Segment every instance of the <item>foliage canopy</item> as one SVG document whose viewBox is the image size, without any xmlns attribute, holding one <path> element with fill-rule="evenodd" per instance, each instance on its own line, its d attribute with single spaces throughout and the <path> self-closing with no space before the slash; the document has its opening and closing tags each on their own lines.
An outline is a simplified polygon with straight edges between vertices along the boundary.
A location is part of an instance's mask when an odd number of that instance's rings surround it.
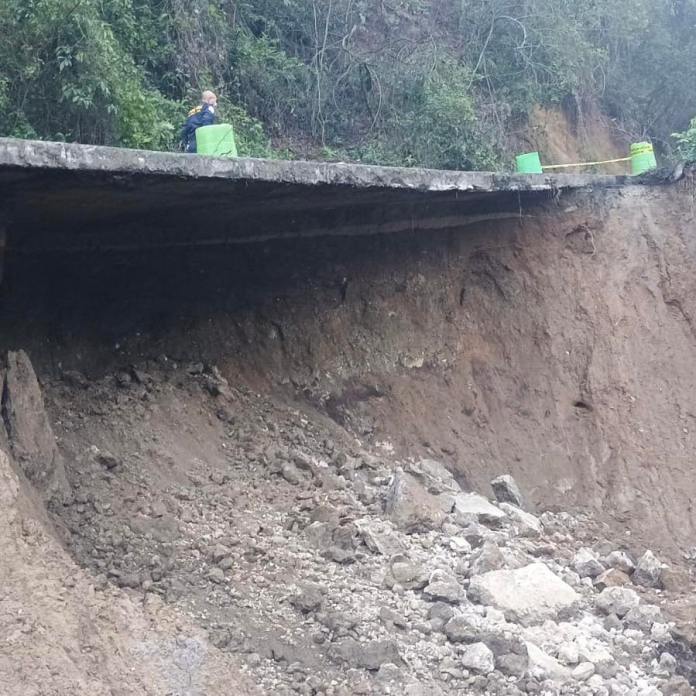
<svg viewBox="0 0 696 696">
<path fill-rule="evenodd" d="M 278 156 L 281 148 L 393 164 L 485 169 L 499 165 L 507 144 L 535 104 L 572 104 L 579 112 L 587 102 L 599 103 L 634 139 L 649 137 L 668 146 L 671 132 L 686 129 L 696 108 L 696 0 L 2 0 L 0 8 L 0 134 L 161 149 L 174 148 L 183 116 L 202 88 L 212 88 L 222 94 L 222 113 L 236 125 L 242 154 Z"/>
</svg>

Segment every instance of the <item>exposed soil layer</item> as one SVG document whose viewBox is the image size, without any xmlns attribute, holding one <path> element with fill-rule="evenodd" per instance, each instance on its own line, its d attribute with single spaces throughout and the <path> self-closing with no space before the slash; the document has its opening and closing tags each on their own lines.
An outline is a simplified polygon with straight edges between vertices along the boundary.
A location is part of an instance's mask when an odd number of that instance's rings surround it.
<svg viewBox="0 0 696 696">
<path fill-rule="evenodd" d="M 475 224 L 456 232 L 321 239 L 146 252 L 8 255 L 0 305 L 0 382 L 0 523 L 4 555 L 15 560 L 2 569 L 5 647 L 0 650 L 0 689 L 31 694 L 223 694 L 360 694 L 539 693 L 544 679 L 582 683 L 557 662 L 533 669 L 538 650 L 577 665 L 558 645 L 569 640 L 570 652 L 594 635 L 613 651 L 609 660 L 585 646 L 602 689 L 624 694 L 692 693 L 680 674 L 693 679 L 693 602 L 689 596 L 696 486 L 692 477 L 696 412 L 696 245 L 693 184 L 687 179 L 677 185 L 574 194 L 520 212 L 519 219 Z M 477 576 L 494 569 L 539 568 L 539 561 L 573 586 L 581 606 L 538 628 L 466 597 Z M 636 560 L 649 548 L 672 564 L 659 581 L 642 584 L 634 578 L 661 572 L 657 561 L 633 575 L 644 613 L 630 621 L 598 613 L 592 566 L 630 583 L 626 573 L 608 565 L 611 552 L 625 550 Z M 512 473 L 540 521 L 509 508 L 485 508 L 475 525 L 451 502 L 461 489 L 491 495 L 490 480 Z M 495 654 L 496 671 L 485 669 L 490 644 L 501 648 L 500 630 L 534 644 L 511 682 L 500 668 L 510 656 Z M 478 627 L 476 648 L 443 628 L 452 616 L 445 601 Z M 588 694 L 580 687 L 549 693 Z"/>
<path fill-rule="evenodd" d="M 632 188 L 622 192 L 572 196 L 526 212 L 518 221 L 482 223 L 456 233 L 311 240 L 206 249 L 180 249 L 146 254 L 9 257 L 0 313 L 3 348 L 25 347 L 40 374 L 56 376 L 63 370 L 78 369 L 93 378 L 159 356 L 218 365 L 229 382 L 297 401 L 330 418 L 367 444 L 403 455 L 435 455 L 453 469 L 464 484 L 484 491 L 492 475 L 512 472 L 539 509 L 584 507 L 651 539 L 670 552 L 690 542 L 694 529 L 692 466 L 696 412 L 694 271 L 693 196 L 685 183 L 672 187 Z"/>
</svg>

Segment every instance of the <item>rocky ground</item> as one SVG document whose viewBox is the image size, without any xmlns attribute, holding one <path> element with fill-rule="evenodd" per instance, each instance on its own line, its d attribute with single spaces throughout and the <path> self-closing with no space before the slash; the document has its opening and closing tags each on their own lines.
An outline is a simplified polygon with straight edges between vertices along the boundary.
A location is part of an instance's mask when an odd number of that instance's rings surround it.
<svg viewBox="0 0 696 696">
<path fill-rule="evenodd" d="M 693 623 L 689 561 L 667 567 L 650 549 L 640 548 L 587 515 L 532 510 L 510 476 L 494 480 L 495 501 L 465 489 L 440 462 L 430 459 L 396 459 L 385 445 L 371 449 L 316 411 L 230 385 L 214 366 L 197 363 L 179 364 L 163 356 L 92 382 L 76 371 L 39 386 L 27 357 L 20 352 L 8 359 L 3 402 L 6 445 L 15 462 L 49 502 L 51 523 L 86 576 L 82 580 L 96 599 L 110 605 L 122 599 L 149 616 L 151 632 L 168 629 L 182 645 L 200 630 L 185 660 L 188 677 L 167 686 L 171 694 L 217 693 L 199 677 L 207 663 L 197 657 L 205 644 L 227 667 L 230 693 L 338 695 L 367 694 L 439 694 L 649 696 L 691 694 Z M 159 693 L 121 676 L 121 691 L 104 689 L 103 693 Z M 119 646 L 126 657 L 137 647 Z"/>
</svg>

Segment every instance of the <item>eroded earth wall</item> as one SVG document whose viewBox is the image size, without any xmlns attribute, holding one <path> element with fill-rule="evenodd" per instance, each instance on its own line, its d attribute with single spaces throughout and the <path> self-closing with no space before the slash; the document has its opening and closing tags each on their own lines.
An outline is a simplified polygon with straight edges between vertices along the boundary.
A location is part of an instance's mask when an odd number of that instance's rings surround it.
<svg viewBox="0 0 696 696">
<path fill-rule="evenodd" d="M 367 444 L 398 455 L 432 455 L 456 472 L 462 485 L 484 491 L 494 474 L 513 473 L 538 509 L 588 508 L 668 551 L 690 544 L 696 519 L 691 503 L 696 491 L 693 472 L 696 440 L 696 236 L 693 184 L 682 182 L 674 186 L 634 187 L 612 192 L 576 193 L 525 212 L 518 220 L 481 222 L 454 232 L 305 240 L 117 254 L 85 253 L 7 256 L 0 310 L 2 350 L 26 350 L 40 376 L 53 377 L 75 370 L 94 378 L 150 358 L 216 364 L 231 384 L 302 401 Z"/>
</svg>

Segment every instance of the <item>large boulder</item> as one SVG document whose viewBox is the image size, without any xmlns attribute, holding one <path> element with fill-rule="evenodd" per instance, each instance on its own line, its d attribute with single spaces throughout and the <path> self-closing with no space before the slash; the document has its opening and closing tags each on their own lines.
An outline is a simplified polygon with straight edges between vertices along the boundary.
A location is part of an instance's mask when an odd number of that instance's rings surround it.
<svg viewBox="0 0 696 696">
<path fill-rule="evenodd" d="M 511 503 L 500 503 L 500 508 L 509 518 L 518 535 L 524 537 L 537 537 L 542 534 L 543 528 L 540 520 L 534 515 L 523 510 Z"/>
<path fill-rule="evenodd" d="M 483 643 L 479 642 L 466 647 L 462 654 L 462 663 L 464 667 L 472 671 L 483 674 L 488 674 L 495 669 L 495 659 L 492 651 Z"/>
<path fill-rule="evenodd" d="M 8 353 L 4 384 L 4 388 L 0 389 L 3 396 L 2 406 L 7 436 L 13 457 L 25 475 L 40 491 L 48 496 L 66 494 L 69 488 L 62 458 L 58 450 L 55 437 L 46 410 L 40 386 L 31 362 L 27 354 L 23 350 Z"/>
<path fill-rule="evenodd" d="M 387 492 L 385 507 L 385 512 L 394 525 L 408 533 L 425 532 L 440 528 L 447 517 L 439 496 L 429 493 L 419 481 L 414 477 L 399 470 L 394 476 Z"/>
<path fill-rule="evenodd" d="M 630 610 L 636 608 L 640 603 L 640 598 L 635 591 L 622 587 L 608 587 L 601 592 L 597 597 L 595 601 L 597 608 L 607 614 L 614 614 L 620 618 L 624 617 Z"/>
<path fill-rule="evenodd" d="M 402 553 L 406 550 L 406 546 L 394 530 L 388 521 L 374 520 L 366 518 L 356 520 L 355 524 L 359 534 L 368 549 L 376 553 L 389 557 Z"/>
<path fill-rule="evenodd" d="M 453 604 L 458 604 L 466 598 L 466 594 L 463 588 L 454 576 L 442 570 L 438 569 L 433 572 L 430 578 L 429 583 L 424 589 L 424 594 L 434 600 L 446 602 Z"/>
<path fill-rule="evenodd" d="M 506 513 L 491 503 L 484 497 L 475 493 L 461 493 L 455 497 L 454 512 L 458 522 L 465 526 L 472 523 L 479 523 L 491 525 L 498 525 L 507 517 Z"/>
<path fill-rule="evenodd" d="M 594 578 L 602 574 L 606 569 L 599 560 L 596 554 L 589 548 L 581 548 L 575 555 L 572 562 L 573 569 L 581 578 L 588 577 Z"/>
<path fill-rule="evenodd" d="M 519 487 L 513 477 L 509 475 L 505 475 L 497 478 L 490 482 L 497 500 L 502 503 L 510 503 L 520 508 L 523 508 L 523 499 Z"/>
<path fill-rule="evenodd" d="M 661 587 L 661 577 L 664 566 L 649 549 L 639 560 L 632 577 L 634 583 L 645 587 L 656 588 Z"/>
<path fill-rule="evenodd" d="M 426 488 L 430 492 L 434 494 L 445 493 L 460 493 L 461 489 L 454 476 L 441 462 L 431 459 L 424 459 L 415 464 L 407 466 L 407 471 L 419 480 Z"/>
<path fill-rule="evenodd" d="M 468 592 L 470 598 L 482 604 L 490 605 L 504 612 L 507 619 L 527 625 L 540 623 L 548 619 L 555 619 L 559 612 L 573 605 L 581 598 L 571 587 L 558 577 L 542 563 L 535 563 L 522 568 L 513 570 L 499 570 L 472 577 Z"/>
</svg>

